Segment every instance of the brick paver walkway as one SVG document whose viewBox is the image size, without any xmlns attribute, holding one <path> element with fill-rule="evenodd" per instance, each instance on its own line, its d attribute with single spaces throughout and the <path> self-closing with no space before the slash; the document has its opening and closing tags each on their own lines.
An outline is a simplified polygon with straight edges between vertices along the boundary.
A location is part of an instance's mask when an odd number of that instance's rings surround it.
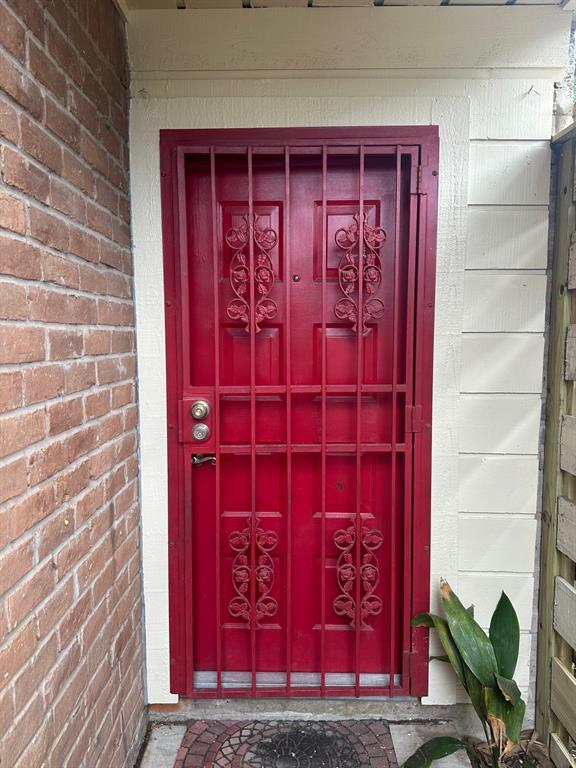
<svg viewBox="0 0 576 768">
<path fill-rule="evenodd" d="M 194 721 L 190 722 L 173 768 L 396 768 L 396 761 L 389 729 L 386 722 L 379 720 L 348 720 L 344 721 Z"/>
</svg>

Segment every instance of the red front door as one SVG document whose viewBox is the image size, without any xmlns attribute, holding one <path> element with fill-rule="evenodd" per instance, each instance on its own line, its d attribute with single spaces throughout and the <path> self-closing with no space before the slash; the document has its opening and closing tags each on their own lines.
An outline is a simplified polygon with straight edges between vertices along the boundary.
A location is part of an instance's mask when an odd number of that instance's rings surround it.
<svg viewBox="0 0 576 768">
<path fill-rule="evenodd" d="M 397 129 L 162 132 L 162 153 L 168 376 L 171 631 L 172 691 L 188 696 L 424 694 L 426 687 L 427 636 L 410 628 L 411 614 L 427 608 L 429 523 L 431 372 L 437 149 L 436 129 Z"/>
</svg>

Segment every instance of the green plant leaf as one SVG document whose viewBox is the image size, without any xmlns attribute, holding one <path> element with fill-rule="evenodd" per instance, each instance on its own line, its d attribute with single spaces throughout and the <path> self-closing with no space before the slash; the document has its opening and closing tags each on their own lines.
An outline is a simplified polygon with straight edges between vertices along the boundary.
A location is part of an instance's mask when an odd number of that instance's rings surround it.
<svg viewBox="0 0 576 768">
<path fill-rule="evenodd" d="M 518 658 L 520 635 L 519 623 L 515 609 L 506 594 L 502 592 L 501 596 L 491 619 L 489 635 L 497 661 L 499 674 L 508 679 L 513 678 Z"/>
<path fill-rule="evenodd" d="M 514 704 L 505 704 L 505 713 L 506 733 L 509 740 L 516 744 L 519 740 L 526 709 L 526 704 L 521 698 Z"/>
<path fill-rule="evenodd" d="M 499 729 L 503 730 L 508 740 L 517 743 L 522 729 L 526 705 L 520 697 L 515 704 L 507 702 L 502 694 L 499 690 L 486 688 L 485 691 L 486 704 L 489 722 L 496 742 L 498 742 L 498 733 Z"/>
<path fill-rule="evenodd" d="M 471 702 L 476 713 L 484 725 L 487 721 L 487 717 L 482 685 L 465 663 L 464 666 L 465 687 Z"/>
<path fill-rule="evenodd" d="M 504 677 L 500 675 L 496 675 L 496 679 L 498 687 L 506 700 L 515 705 L 521 697 L 520 691 L 515 681 Z"/>
<path fill-rule="evenodd" d="M 432 762 L 447 756 L 461 749 L 465 749 L 466 745 L 458 739 L 446 736 L 448 737 L 436 737 L 425 743 L 404 762 L 401 768 L 428 768 Z"/>
<path fill-rule="evenodd" d="M 443 648 L 458 678 L 466 689 L 466 682 L 464 674 L 464 666 L 462 658 L 451 634 L 447 621 L 443 618 L 434 614 L 428 613 L 423 613 L 415 616 L 412 620 L 412 626 L 423 626 L 435 628 Z"/>
<path fill-rule="evenodd" d="M 441 584 L 441 597 L 442 603 L 452 638 L 457 647 L 464 662 L 484 687 L 493 687 L 495 683 L 495 675 L 498 671 L 496 659 L 492 645 L 487 635 L 464 607 L 447 582 L 442 579 Z"/>
</svg>

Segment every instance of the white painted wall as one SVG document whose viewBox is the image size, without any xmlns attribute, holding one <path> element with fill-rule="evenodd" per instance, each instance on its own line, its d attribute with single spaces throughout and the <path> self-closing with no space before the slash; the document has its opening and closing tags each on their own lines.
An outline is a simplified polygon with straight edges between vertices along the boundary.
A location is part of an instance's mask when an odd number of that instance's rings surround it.
<svg viewBox="0 0 576 768">
<path fill-rule="evenodd" d="M 173 702 L 168 683 L 166 429 L 158 131 L 164 128 L 427 124 L 440 125 L 441 153 L 434 393 L 432 537 L 432 603 L 440 574 L 449 578 L 485 625 L 502 587 L 518 608 L 523 635 L 518 678 L 525 689 L 530 681 L 537 518 L 538 455 L 546 281 L 549 148 L 554 80 L 560 80 L 567 57 L 570 16 L 555 7 L 305 9 L 137 12 L 130 14 L 129 35 L 133 82 L 131 122 L 133 219 L 140 393 L 144 578 L 149 702 Z M 461 698 L 453 678 L 440 662 L 431 662 L 429 703 L 451 703 Z"/>
</svg>

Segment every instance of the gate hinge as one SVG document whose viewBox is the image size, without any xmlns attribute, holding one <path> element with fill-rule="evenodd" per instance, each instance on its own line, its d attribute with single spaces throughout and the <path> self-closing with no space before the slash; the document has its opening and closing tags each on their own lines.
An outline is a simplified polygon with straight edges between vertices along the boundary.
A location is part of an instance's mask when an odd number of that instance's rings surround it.
<svg viewBox="0 0 576 768">
<path fill-rule="evenodd" d="M 417 193 L 422 195 L 423 169 L 421 165 L 419 165 L 417 169 Z"/>
<path fill-rule="evenodd" d="M 412 433 L 422 432 L 422 406 L 406 406 L 406 432 Z"/>
<path fill-rule="evenodd" d="M 408 677 L 411 677 L 413 673 L 414 660 L 417 655 L 415 651 L 411 650 L 406 650 L 408 651 L 404 651 L 404 664 Z"/>
</svg>

